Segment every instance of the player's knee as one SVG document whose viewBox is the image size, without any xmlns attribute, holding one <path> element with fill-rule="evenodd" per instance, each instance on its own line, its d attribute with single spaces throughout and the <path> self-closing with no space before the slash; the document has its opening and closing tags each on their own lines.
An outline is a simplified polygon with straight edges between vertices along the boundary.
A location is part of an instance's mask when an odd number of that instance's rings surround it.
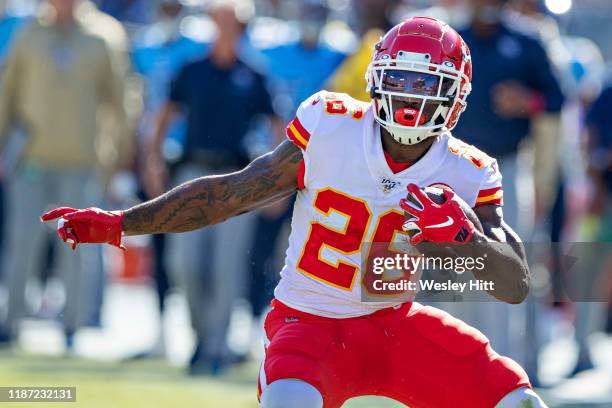
<svg viewBox="0 0 612 408">
<path fill-rule="evenodd" d="M 515 390 L 504 397 L 494 408 L 548 408 L 547 406 L 535 392 L 528 388 L 524 387 Z"/>
<path fill-rule="evenodd" d="M 261 397 L 261 408 L 323 408 L 323 398 L 317 389 L 304 381 L 293 379 L 276 380 L 266 387 Z"/>
</svg>

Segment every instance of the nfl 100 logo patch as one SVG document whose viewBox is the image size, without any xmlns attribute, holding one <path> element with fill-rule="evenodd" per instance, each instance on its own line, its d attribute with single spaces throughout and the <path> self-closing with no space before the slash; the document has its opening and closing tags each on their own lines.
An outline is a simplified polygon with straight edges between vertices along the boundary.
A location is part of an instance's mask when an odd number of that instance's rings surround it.
<svg viewBox="0 0 612 408">
<path fill-rule="evenodd" d="M 386 178 L 383 177 L 381 180 L 382 187 L 384 193 L 389 193 L 394 190 L 402 184 L 398 181 L 393 180 Z"/>
</svg>

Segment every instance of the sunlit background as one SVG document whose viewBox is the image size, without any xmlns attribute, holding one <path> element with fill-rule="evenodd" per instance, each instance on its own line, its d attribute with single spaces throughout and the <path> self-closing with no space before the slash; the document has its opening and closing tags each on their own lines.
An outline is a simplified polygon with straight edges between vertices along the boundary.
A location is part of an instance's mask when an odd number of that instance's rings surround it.
<svg viewBox="0 0 612 408">
<path fill-rule="evenodd" d="M 59 245 L 52 225 L 40 225 L 36 215 L 57 205 L 94 206 L 113 209 L 129 207 L 192 177 L 234 170 L 278 144 L 299 103 L 322 88 L 367 99 L 363 77 L 373 46 L 383 32 L 410 15 L 431 15 L 445 20 L 462 32 L 471 32 L 475 90 L 457 134 L 498 157 L 503 172 L 508 220 L 527 242 L 612 242 L 612 138 L 610 74 L 612 49 L 612 3 L 608 0 L 203 0 L 53 0 L 51 6 L 35 0 L 0 0 L 0 135 L 2 251 L 0 275 L 0 386 L 55 385 L 76 386 L 78 406 L 152 406 L 255 407 L 258 364 L 263 354 L 261 325 L 284 259 L 292 206 L 290 199 L 241 218 L 235 224 L 209 232 L 207 236 L 125 238 L 126 253 L 111 247 L 84 247 L 72 254 Z M 520 361 L 551 407 L 612 407 L 612 267 L 610 251 L 594 254 L 600 260 L 585 280 L 603 276 L 601 302 L 572 303 L 557 293 L 561 270 L 554 249 L 531 254 L 535 289 L 528 303 L 518 306 L 479 304 L 471 307 L 443 306 L 485 332 L 497 350 Z M 234 72 L 227 83 L 215 82 L 207 71 L 186 68 L 204 59 L 219 58 Z M 73 8 L 78 28 L 54 27 L 55 8 Z M 366 398 L 349 402 L 346 407 L 395 407 L 390 400 Z M 235 89 L 248 88 L 261 77 L 267 92 L 236 96 Z M 474 22 L 504 29 L 486 37 L 473 28 Z M 495 130 L 514 131 L 515 144 L 506 147 Z M 189 112 L 215 112 L 205 121 L 191 120 Z M 242 105 L 249 102 L 261 107 L 246 115 Z M 500 84 L 506 80 L 511 93 L 498 94 Z M 543 52 L 531 55 L 525 46 L 527 42 Z M 519 101 L 511 107 L 497 102 L 499 98 Z M 197 98 L 185 98 L 188 89 L 198 89 Z M 484 54 L 498 57 L 479 64 Z M 477 119 L 486 109 L 492 119 Z"/>
</svg>

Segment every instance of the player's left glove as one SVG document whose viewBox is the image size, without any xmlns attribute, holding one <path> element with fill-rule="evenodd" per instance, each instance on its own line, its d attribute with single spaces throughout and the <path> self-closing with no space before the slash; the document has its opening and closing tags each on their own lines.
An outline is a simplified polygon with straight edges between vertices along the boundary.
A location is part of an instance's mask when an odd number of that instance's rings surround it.
<svg viewBox="0 0 612 408">
<path fill-rule="evenodd" d="M 121 222 L 123 218 L 123 212 L 119 211 L 105 211 L 98 208 L 77 209 L 68 207 L 61 207 L 45 213 L 41 217 L 41 221 L 50 221 L 58 218 L 57 233 L 63 241 L 71 244 L 73 251 L 78 244 L 87 243 L 105 243 L 125 249 L 121 243 L 122 233 Z"/>
<path fill-rule="evenodd" d="M 415 184 L 409 184 L 408 188 L 410 199 L 401 199 L 400 204 L 401 208 L 413 217 L 403 223 L 403 230 L 411 233 L 410 244 L 416 245 L 424 241 L 445 243 L 464 244 L 470 241 L 475 229 L 474 225 L 468 218 L 455 198 L 455 193 L 449 189 L 444 189 L 444 202 L 440 204 L 435 203 L 428 195 Z"/>
</svg>

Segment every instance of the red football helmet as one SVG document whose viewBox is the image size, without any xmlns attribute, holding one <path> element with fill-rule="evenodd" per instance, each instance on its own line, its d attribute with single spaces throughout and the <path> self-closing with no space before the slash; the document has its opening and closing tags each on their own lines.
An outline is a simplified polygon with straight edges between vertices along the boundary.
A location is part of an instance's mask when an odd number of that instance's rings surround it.
<svg viewBox="0 0 612 408">
<path fill-rule="evenodd" d="M 437 19 L 426 17 L 413 17 L 402 22 L 393 28 L 376 44 L 372 61 L 366 72 L 367 89 L 371 94 L 375 118 L 399 143 L 410 145 L 418 143 L 428 137 L 437 135 L 454 127 L 466 106 L 466 99 L 471 90 L 472 65 L 469 49 L 459 34 L 447 24 Z"/>
</svg>

